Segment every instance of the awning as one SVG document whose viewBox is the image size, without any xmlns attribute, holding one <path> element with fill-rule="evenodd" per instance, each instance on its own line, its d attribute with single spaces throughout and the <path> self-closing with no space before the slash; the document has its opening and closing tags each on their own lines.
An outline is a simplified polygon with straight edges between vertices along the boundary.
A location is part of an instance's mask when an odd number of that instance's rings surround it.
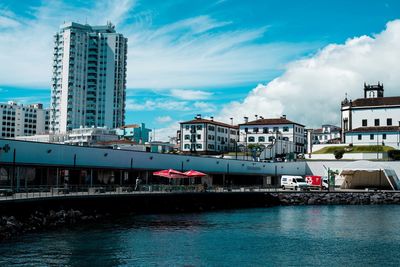
<svg viewBox="0 0 400 267">
<path fill-rule="evenodd" d="M 153 175 L 164 177 L 169 179 L 186 178 L 188 177 L 183 173 L 178 171 L 177 171 L 173 169 L 166 169 L 168 170 L 163 170 L 155 172 L 153 172 Z"/>
</svg>

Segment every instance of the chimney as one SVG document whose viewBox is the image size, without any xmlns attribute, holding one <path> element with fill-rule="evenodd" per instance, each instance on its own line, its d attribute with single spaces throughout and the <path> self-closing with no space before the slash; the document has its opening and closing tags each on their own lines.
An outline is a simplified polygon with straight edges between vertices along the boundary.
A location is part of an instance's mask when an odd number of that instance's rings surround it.
<svg viewBox="0 0 400 267">
<path fill-rule="evenodd" d="M 248 123 L 248 117 L 244 117 L 244 122 L 247 123 Z"/>
<path fill-rule="evenodd" d="M 210 118 L 211 121 L 214 121 L 214 117 L 212 115 Z"/>
<path fill-rule="evenodd" d="M 260 116 L 260 119 L 264 119 L 264 117 L 262 116 Z"/>
<path fill-rule="evenodd" d="M 286 119 L 286 115 L 285 114 L 281 116 L 282 119 Z"/>
<path fill-rule="evenodd" d="M 256 113 L 255 117 L 257 121 L 258 119 L 258 115 Z"/>
<path fill-rule="evenodd" d="M 231 116 L 230 121 L 231 119 L 231 125 L 233 125 L 233 118 Z"/>
<path fill-rule="evenodd" d="M 197 114 L 195 118 L 196 119 L 201 119 L 201 114 Z"/>
</svg>

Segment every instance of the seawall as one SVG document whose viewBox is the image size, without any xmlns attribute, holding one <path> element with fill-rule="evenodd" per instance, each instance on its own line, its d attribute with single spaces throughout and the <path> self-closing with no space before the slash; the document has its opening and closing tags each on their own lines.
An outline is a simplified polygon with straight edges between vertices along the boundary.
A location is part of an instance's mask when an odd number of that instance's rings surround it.
<svg viewBox="0 0 400 267">
<path fill-rule="evenodd" d="M 22 233 L 68 226 L 84 223 L 90 223 L 104 219 L 111 220 L 115 217 L 124 214 L 186 212 L 196 212 L 225 209 L 254 208 L 259 207 L 297 205 L 359 205 L 382 204 L 400 204 L 400 192 L 204 192 L 199 193 L 173 193 L 110 195 L 72 196 L 45 198 L 5 200 L 0 201 L 0 240 L 10 239 L 18 236 Z"/>
</svg>

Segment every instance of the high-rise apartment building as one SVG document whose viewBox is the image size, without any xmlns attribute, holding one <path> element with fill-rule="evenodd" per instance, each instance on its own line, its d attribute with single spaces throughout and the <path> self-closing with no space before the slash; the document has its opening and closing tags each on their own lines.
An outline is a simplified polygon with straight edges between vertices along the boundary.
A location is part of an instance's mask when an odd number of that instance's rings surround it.
<svg viewBox="0 0 400 267">
<path fill-rule="evenodd" d="M 76 23 L 65 23 L 55 37 L 51 101 L 50 132 L 65 132 L 81 126 L 92 127 L 102 127 L 115 128 L 123 126 L 125 117 L 126 81 L 127 38 L 115 31 L 115 27 L 110 23 L 104 26 L 97 26 L 83 25 Z"/>
<path fill-rule="evenodd" d="M 49 109 L 43 109 L 43 104 L 23 105 L 18 105 L 16 102 L 10 101 L 7 104 L 3 103 L 0 104 L 0 137 L 4 137 L 13 138 L 19 136 L 28 136 L 38 134 L 46 134 L 49 130 Z"/>
</svg>

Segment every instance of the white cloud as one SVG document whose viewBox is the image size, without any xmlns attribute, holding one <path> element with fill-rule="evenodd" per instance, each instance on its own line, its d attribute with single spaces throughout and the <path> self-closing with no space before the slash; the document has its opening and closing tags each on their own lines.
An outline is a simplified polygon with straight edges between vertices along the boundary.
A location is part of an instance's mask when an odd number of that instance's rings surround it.
<svg viewBox="0 0 400 267">
<path fill-rule="evenodd" d="M 386 96 L 394 96 L 399 95 L 400 79 L 400 19 L 388 23 L 386 29 L 380 33 L 373 36 L 362 36 L 349 39 L 343 44 L 332 44 L 327 46 L 315 55 L 309 58 L 292 62 L 287 68 L 284 74 L 265 85 L 261 84 L 251 91 L 243 101 L 230 103 L 224 107 L 218 117 L 227 121 L 231 117 L 243 122 L 243 116 L 253 117 L 254 113 L 266 117 L 274 117 L 286 114 L 288 118 L 311 127 L 316 127 L 324 123 L 340 124 L 340 103 L 346 93 L 353 99 L 363 97 L 363 82 L 376 83 L 380 81 L 384 83 Z"/>
<path fill-rule="evenodd" d="M 202 100 L 207 99 L 213 95 L 213 93 L 204 91 L 196 90 L 190 90 L 176 89 L 172 89 L 171 92 L 171 96 L 173 96 L 173 97 L 185 100 Z"/>
<path fill-rule="evenodd" d="M 134 13 L 135 1 L 131 0 L 95 1 L 93 6 L 87 5 L 77 7 L 66 1 L 43 1 L 39 7 L 33 7 L 26 11 L 30 17 L 19 17 L 0 6 L 0 20 L 3 25 L 0 29 L 0 62 L 8 62 L 0 65 L 0 85 L 36 87 L 50 87 L 53 40 L 53 36 L 63 21 L 73 21 L 92 24 L 105 24 L 108 20 L 117 25 L 116 29 L 129 39 L 127 88 L 163 89 L 178 88 L 195 88 L 234 85 L 268 79 L 290 58 L 310 49 L 309 45 L 270 43 L 255 42 L 266 33 L 267 27 L 231 30 L 235 26 L 232 22 L 219 20 L 207 15 L 196 16 L 157 27 L 152 24 L 153 12 Z M 230 30 L 221 30 L 228 25 Z"/>
<path fill-rule="evenodd" d="M 63 21 L 76 21 L 84 23 L 87 18 L 87 23 L 96 24 L 105 24 L 108 20 L 118 24 L 128 17 L 128 13 L 133 7 L 135 2 L 131 0 L 118 1 L 96 1 L 96 5 L 92 7 L 82 8 L 73 7 L 62 1 L 43 1 L 42 5 L 38 7 L 33 7 L 27 11 L 31 17 L 19 17 L 4 8 L 0 6 L 0 26 L 0 41 L 0 63 L 0 84 L 5 85 L 35 87 L 50 87 L 53 42 L 53 36 L 58 30 Z M 3 28 L 5 24 L 7 28 Z"/>
<path fill-rule="evenodd" d="M 161 117 L 157 117 L 156 120 L 156 121 L 160 123 L 164 123 L 172 121 L 172 118 L 169 116 L 159 116 Z"/>
<path fill-rule="evenodd" d="M 8 17 L 0 15 L 0 29 L 3 28 L 14 28 L 20 25 L 20 23 L 18 21 Z"/>
<path fill-rule="evenodd" d="M 198 112 L 202 112 L 207 113 L 214 112 L 216 110 L 216 106 L 213 104 L 205 102 L 199 101 L 196 102 L 195 101 L 193 105 Z"/>
<path fill-rule="evenodd" d="M 177 131 L 179 128 L 179 122 L 177 121 L 173 121 L 165 127 L 156 129 L 152 132 L 153 136 L 155 135 L 155 140 L 158 141 L 170 141 L 168 140 L 172 137 L 176 137 L 177 135 Z"/>
<path fill-rule="evenodd" d="M 151 88 L 155 89 L 176 88 L 193 88 L 237 85 L 271 78 L 283 65 L 290 58 L 310 49 L 311 45 L 276 43 L 267 44 L 256 41 L 265 34 L 267 27 L 248 29 L 212 32 L 213 29 L 225 26 L 228 22 L 218 22 L 207 16 L 201 16 L 190 19 L 176 22 L 157 29 L 147 26 L 125 28 L 129 40 L 128 63 L 131 59 L 135 64 L 128 64 L 128 88 Z"/>
<path fill-rule="evenodd" d="M 133 111 L 150 110 L 154 110 L 158 109 L 163 110 L 171 110 L 186 111 L 191 109 L 188 107 L 188 103 L 184 101 L 177 101 L 165 99 L 160 98 L 160 99 L 149 100 L 145 100 L 143 103 L 139 103 L 136 101 L 131 99 L 127 99 L 126 104 L 126 109 L 129 110 Z"/>
</svg>

